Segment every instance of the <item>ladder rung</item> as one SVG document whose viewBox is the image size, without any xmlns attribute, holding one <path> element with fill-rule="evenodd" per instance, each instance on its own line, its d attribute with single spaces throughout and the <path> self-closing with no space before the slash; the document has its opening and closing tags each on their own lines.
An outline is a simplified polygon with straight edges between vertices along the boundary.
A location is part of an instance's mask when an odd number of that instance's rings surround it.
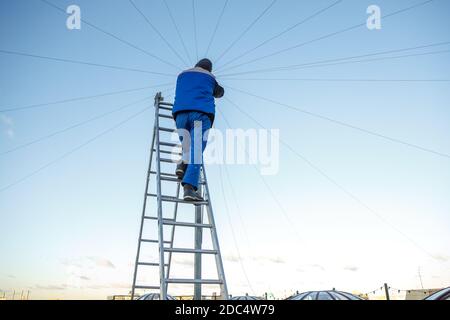
<svg viewBox="0 0 450 320">
<path fill-rule="evenodd" d="M 214 227 L 210 224 L 206 224 L 196 223 L 183 222 L 171 221 L 164 220 L 162 224 L 169 225 L 177 226 L 192 227 L 210 228 Z"/>
<path fill-rule="evenodd" d="M 181 180 L 177 178 L 167 177 L 161 176 L 161 180 L 175 182 L 180 183 L 181 181 Z M 199 181 L 199 184 L 205 185 L 205 181 Z"/>
<path fill-rule="evenodd" d="M 169 202 L 174 202 L 190 204 L 199 205 L 207 205 L 208 203 L 208 201 L 185 201 L 185 200 L 173 197 L 166 196 L 162 196 L 161 199 L 162 201 Z M 158 196 L 155 194 L 148 193 L 147 196 L 156 197 Z"/>
<path fill-rule="evenodd" d="M 137 285 L 133 287 L 136 289 L 147 289 L 154 290 L 158 290 L 161 288 L 158 286 L 147 286 L 141 285 Z"/>
<path fill-rule="evenodd" d="M 224 283 L 220 280 L 210 279 L 166 279 L 166 282 L 169 283 L 188 284 L 220 284 Z"/>
<path fill-rule="evenodd" d="M 180 222 L 176 221 L 173 219 L 163 219 L 163 224 L 168 225 L 180 226 L 191 227 L 196 227 L 211 228 L 214 227 L 210 224 L 191 223 L 187 222 Z M 158 218 L 156 217 L 145 216 L 144 218 L 146 219 L 153 220 L 158 220 Z M 148 242 L 157 243 L 159 242 L 156 240 L 147 240 Z M 144 239 L 140 241 L 146 241 Z M 171 243 L 167 241 L 168 242 L 164 241 L 167 243 Z"/>
<path fill-rule="evenodd" d="M 159 241 L 158 240 L 144 239 L 139 240 L 143 242 L 154 243 L 159 243 Z"/>
<path fill-rule="evenodd" d="M 168 106 L 173 107 L 173 104 L 172 103 L 164 102 L 159 102 L 159 106 Z"/>
<path fill-rule="evenodd" d="M 159 109 L 163 110 L 172 111 L 172 108 L 163 106 L 159 106 Z"/>
<path fill-rule="evenodd" d="M 172 154 L 180 156 L 183 154 L 179 152 L 175 152 L 166 150 L 160 150 L 160 153 L 167 154 Z M 155 152 L 158 150 L 154 149 L 152 150 Z"/>
<path fill-rule="evenodd" d="M 175 143 L 163 142 L 158 143 L 160 144 L 160 146 L 174 147 L 178 147 L 180 148 L 183 146 L 180 144 Z"/>
<path fill-rule="evenodd" d="M 181 253 L 191 253 L 210 254 L 217 254 L 217 251 L 215 250 L 201 249 L 196 249 L 178 248 L 164 248 L 164 251 L 168 252 Z"/>
<path fill-rule="evenodd" d="M 145 219 L 154 220 L 158 220 L 158 217 L 146 216 L 144 216 Z M 165 218 L 162 220 L 167 221 L 176 221 L 173 219 L 169 219 Z"/>
<path fill-rule="evenodd" d="M 165 158 L 160 158 L 161 163 L 162 162 L 169 163 L 178 163 L 179 161 L 180 160 L 176 160 Z"/>
<path fill-rule="evenodd" d="M 150 266 L 159 267 L 159 263 L 142 262 L 141 262 L 136 263 L 139 265 L 148 266 Z M 166 266 L 168 266 L 168 264 L 163 265 Z"/>
<path fill-rule="evenodd" d="M 181 181 L 181 180 L 177 178 L 167 177 L 161 176 L 161 180 L 166 181 L 175 182 L 180 183 Z M 205 185 L 205 181 L 200 181 L 199 184 Z"/>
<path fill-rule="evenodd" d="M 168 115 L 159 113 L 158 116 L 162 118 L 172 119 L 173 121 L 173 116 L 172 115 Z"/>
<path fill-rule="evenodd" d="M 150 243 L 159 243 L 159 241 L 158 240 L 148 239 L 142 239 L 139 241 Z M 157 220 L 157 218 L 153 217 L 143 217 L 146 219 Z M 169 241 L 164 241 L 164 243 L 168 244 L 172 243 Z"/>
<path fill-rule="evenodd" d="M 177 177 L 177 175 L 176 174 L 168 173 L 161 172 L 161 177 L 165 176 L 170 177 Z M 156 176 L 157 172 L 155 171 L 150 171 L 150 174 L 155 174 Z"/>
<path fill-rule="evenodd" d="M 159 127 L 159 129 L 158 127 L 159 131 L 170 132 L 170 133 L 175 132 L 177 132 L 177 129 L 168 128 L 164 127 Z"/>
<path fill-rule="evenodd" d="M 166 181 L 168 181 L 180 183 L 182 181 L 178 179 L 179 178 L 165 177 L 161 176 L 161 180 Z"/>
</svg>

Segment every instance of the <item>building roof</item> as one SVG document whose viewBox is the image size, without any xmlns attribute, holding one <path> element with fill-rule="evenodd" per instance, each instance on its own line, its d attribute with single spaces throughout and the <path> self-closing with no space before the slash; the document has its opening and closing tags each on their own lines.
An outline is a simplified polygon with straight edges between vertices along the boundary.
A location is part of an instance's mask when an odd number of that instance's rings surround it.
<svg viewBox="0 0 450 320">
<path fill-rule="evenodd" d="M 290 297 L 285 300 L 362 300 L 362 299 L 355 295 L 349 293 L 338 291 L 332 290 L 328 291 L 310 291 L 297 294 Z"/>
</svg>

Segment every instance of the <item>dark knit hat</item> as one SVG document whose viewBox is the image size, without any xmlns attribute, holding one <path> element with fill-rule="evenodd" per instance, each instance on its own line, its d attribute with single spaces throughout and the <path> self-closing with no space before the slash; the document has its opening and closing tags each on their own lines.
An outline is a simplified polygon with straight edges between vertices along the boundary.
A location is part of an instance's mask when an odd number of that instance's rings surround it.
<svg viewBox="0 0 450 320">
<path fill-rule="evenodd" d="M 209 59 L 203 58 L 205 59 L 201 59 L 195 66 L 195 67 L 199 67 L 206 70 L 210 72 L 212 72 L 212 63 Z"/>
</svg>

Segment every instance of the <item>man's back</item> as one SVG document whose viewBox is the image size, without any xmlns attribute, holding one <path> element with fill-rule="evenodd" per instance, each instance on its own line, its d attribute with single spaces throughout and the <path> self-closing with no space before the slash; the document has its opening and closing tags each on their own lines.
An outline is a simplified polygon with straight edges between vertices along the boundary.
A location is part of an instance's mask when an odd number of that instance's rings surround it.
<svg viewBox="0 0 450 320">
<path fill-rule="evenodd" d="M 219 98 L 223 96 L 224 92 L 223 88 L 219 85 L 211 71 L 212 66 L 209 60 L 203 58 L 194 68 L 183 71 L 178 77 L 176 89 L 176 93 L 173 112 L 175 118 L 177 113 L 185 111 L 196 111 L 206 113 L 213 119 L 215 115 L 215 103 L 214 98 Z"/>
<path fill-rule="evenodd" d="M 213 95 L 216 81 L 213 75 L 209 72 L 199 67 L 195 67 L 195 68 L 184 71 L 178 76 L 176 89 L 176 93 L 173 112 L 176 113 L 182 111 L 199 111 L 210 114 L 215 114 L 215 108 L 214 97 Z"/>
<path fill-rule="evenodd" d="M 182 142 L 182 160 L 177 164 L 176 175 L 180 179 L 184 189 L 184 201 L 203 201 L 202 196 L 197 192 L 202 161 L 202 155 L 207 143 L 207 132 L 211 127 L 214 120 L 215 110 L 215 103 L 214 98 L 221 98 L 224 94 L 224 90 L 217 82 L 212 72 L 212 62 L 207 59 L 203 59 L 198 62 L 194 68 L 184 71 L 179 75 L 177 80 L 176 95 L 173 109 L 173 113 L 181 144 Z M 200 136 L 197 135 L 198 130 L 200 130 Z"/>
</svg>

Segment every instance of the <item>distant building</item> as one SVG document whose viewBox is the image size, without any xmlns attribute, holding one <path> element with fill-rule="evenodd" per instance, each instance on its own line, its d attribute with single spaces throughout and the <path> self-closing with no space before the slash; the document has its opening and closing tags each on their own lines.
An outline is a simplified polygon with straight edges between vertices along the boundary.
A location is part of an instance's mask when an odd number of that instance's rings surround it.
<svg viewBox="0 0 450 320">
<path fill-rule="evenodd" d="M 407 290 L 406 293 L 405 300 L 421 300 L 434 293 L 440 290 L 441 289 L 419 289 L 415 290 Z"/>
<path fill-rule="evenodd" d="M 115 295 L 111 296 L 109 296 L 108 295 L 107 300 L 131 300 L 131 295 Z M 137 295 L 136 297 L 138 297 Z"/>
</svg>

